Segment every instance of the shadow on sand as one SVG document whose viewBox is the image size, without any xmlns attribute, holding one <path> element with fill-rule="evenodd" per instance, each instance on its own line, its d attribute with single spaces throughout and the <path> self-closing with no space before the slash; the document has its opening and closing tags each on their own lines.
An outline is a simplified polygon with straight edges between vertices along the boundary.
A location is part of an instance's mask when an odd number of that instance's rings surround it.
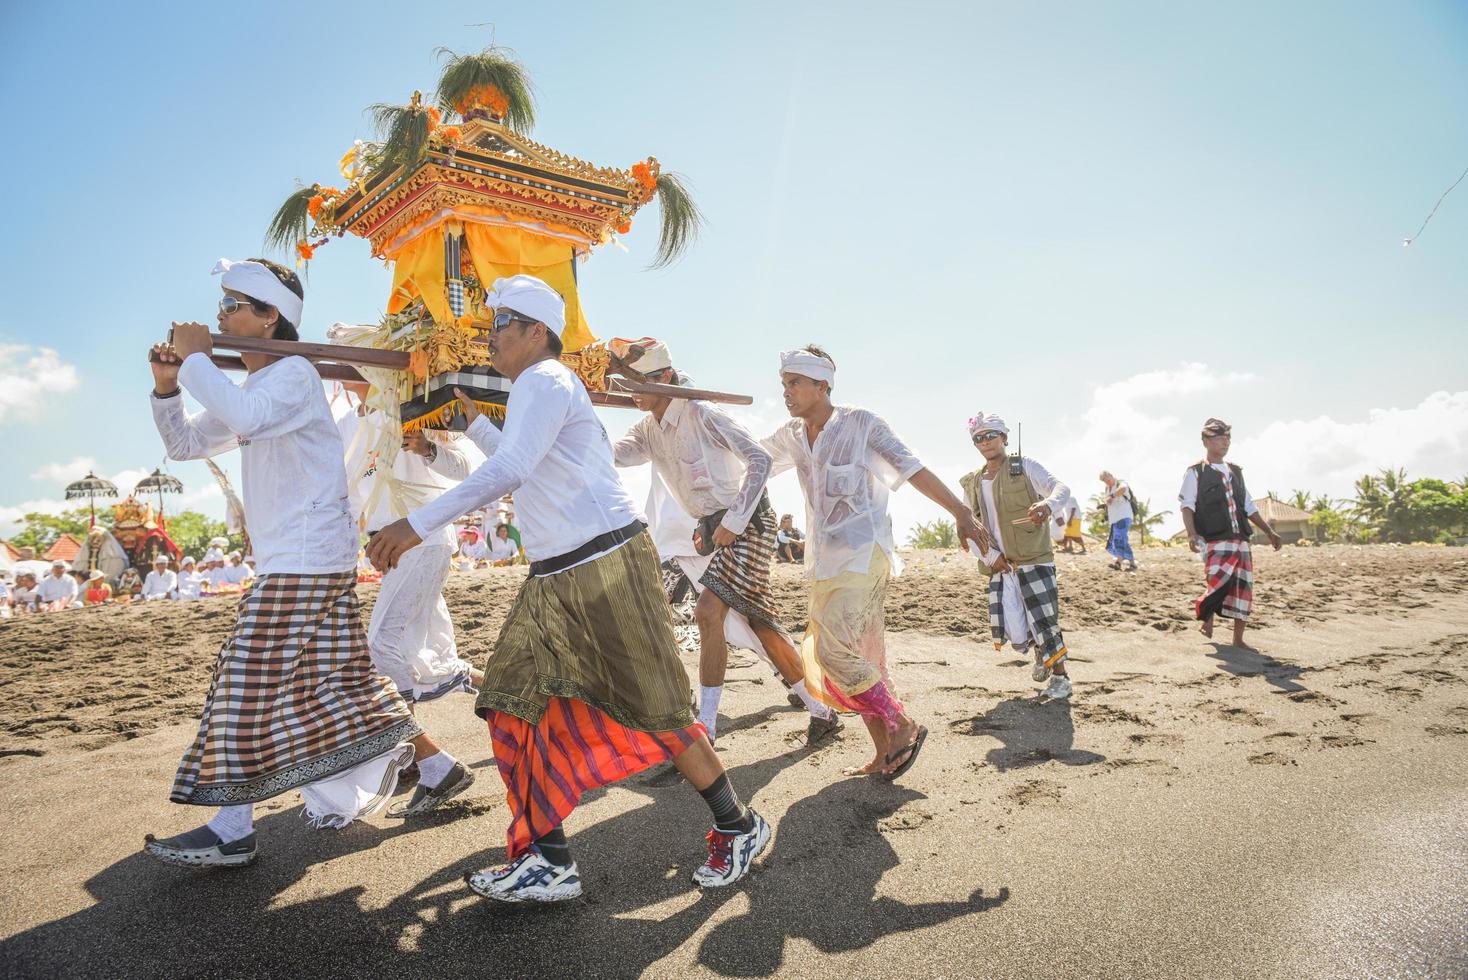
<svg viewBox="0 0 1468 980">
<path fill-rule="evenodd" d="M 1224 671 L 1242 678 L 1262 676 L 1282 693 L 1293 693 L 1307 690 L 1297 679 L 1310 670 L 1301 666 L 1280 661 L 1251 647 L 1240 647 L 1214 640 L 1209 643 L 1215 650 L 1208 656 L 1218 661 Z"/>
<path fill-rule="evenodd" d="M 765 976 L 782 966 L 787 939 L 801 936 L 825 952 L 859 950 L 887 935 L 919 929 L 1000 905 L 1009 897 L 1005 887 L 988 897 L 976 886 L 966 900 L 909 904 L 876 895 L 880 879 L 899 862 L 879 823 L 921 793 L 864 779 L 837 782 L 774 817 L 777 836 L 754 874 L 737 886 L 700 892 L 687 878 L 702 858 L 708 811 L 693 790 L 657 769 L 616 785 L 644 799 L 639 806 L 587 827 L 573 814 L 566 824 L 587 892 L 582 899 L 556 908 L 500 906 L 471 895 L 461 880 L 465 872 L 503 861 L 503 807 L 471 807 L 492 845 L 432 872 L 381 908 L 364 909 L 361 885 L 302 900 L 280 897 L 292 888 L 309 891 L 311 869 L 402 835 L 432 831 L 435 824 L 381 827 L 361 823 L 338 833 L 311 832 L 292 809 L 260 820 L 261 860 L 251 868 L 211 873 L 168 868 L 137 854 L 115 863 L 85 883 L 96 904 L 71 916 L 31 929 L 0 944 L 0 960 L 10 976 L 194 977 L 568 975 L 636 976 L 688 942 L 727 901 L 747 902 L 747 910 L 710 928 L 698 949 L 699 962 L 722 973 Z M 730 777 L 746 799 L 754 798 L 783 769 L 808 756 L 802 749 L 733 769 Z M 354 866 L 371 875 L 372 861 L 359 858 Z M 406 877 L 411 871 L 398 865 L 382 872 Z"/>
<path fill-rule="evenodd" d="M 951 723 L 950 730 L 961 735 L 992 737 L 1002 743 L 986 752 L 986 761 L 1000 771 L 1023 768 L 1055 761 L 1071 766 L 1083 766 L 1105 761 L 1105 755 L 1074 748 L 1075 731 L 1070 700 L 1041 702 L 1031 696 L 1020 696 L 999 702 L 987 711 L 973 718 Z"/>
</svg>

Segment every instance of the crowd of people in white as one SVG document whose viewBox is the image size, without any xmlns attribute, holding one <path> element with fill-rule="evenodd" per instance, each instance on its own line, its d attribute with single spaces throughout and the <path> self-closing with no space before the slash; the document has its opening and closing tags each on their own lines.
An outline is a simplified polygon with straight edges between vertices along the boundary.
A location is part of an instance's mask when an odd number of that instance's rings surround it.
<svg viewBox="0 0 1468 980">
<path fill-rule="evenodd" d="M 253 556 L 211 548 L 201 561 L 189 556 L 176 559 L 161 553 L 145 576 L 135 567 L 126 568 L 113 582 L 100 568 L 89 571 L 70 567 L 67 562 L 55 559 L 46 575 L 24 568 L 12 572 L 0 569 L 0 617 L 60 611 L 104 604 L 175 600 L 190 601 L 213 595 L 245 592 L 255 577 Z"/>
</svg>

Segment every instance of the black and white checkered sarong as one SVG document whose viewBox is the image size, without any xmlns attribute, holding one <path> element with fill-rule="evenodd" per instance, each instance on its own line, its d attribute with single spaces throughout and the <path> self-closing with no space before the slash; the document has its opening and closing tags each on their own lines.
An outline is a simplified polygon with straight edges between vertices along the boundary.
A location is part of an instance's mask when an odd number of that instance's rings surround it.
<svg viewBox="0 0 1468 980">
<path fill-rule="evenodd" d="M 1003 592 L 1006 577 L 1013 574 L 1019 582 L 1021 598 L 1027 614 L 1030 637 L 1016 651 L 1023 653 L 1036 643 L 1048 667 L 1065 660 L 1067 651 L 1058 620 L 1058 590 L 1055 567 L 1047 565 L 1019 566 L 1015 572 L 996 574 L 990 577 L 988 596 L 991 629 L 996 651 L 1009 641 L 1005 626 Z"/>
</svg>

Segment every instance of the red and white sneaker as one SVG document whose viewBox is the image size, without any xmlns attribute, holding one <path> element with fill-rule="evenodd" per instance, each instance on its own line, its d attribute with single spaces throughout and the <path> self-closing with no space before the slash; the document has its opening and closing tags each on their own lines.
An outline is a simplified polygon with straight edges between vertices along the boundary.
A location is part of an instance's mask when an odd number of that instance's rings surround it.
<svg viewBox="0 0 1468 980">
<path fill-rule="evenodd" d="M 734 883 L 749 873 L 753 862 L 767 846 L 771 835 L 770 826 L 753 808 L 749 811 L 753 821 L 751 829 L 744 833 L 729 833 L 714 829 L 707 834 L 709 859 L 692 874 L 693 881 L 701 887 L 708 888 L 720 887 Z"/>
</svg>

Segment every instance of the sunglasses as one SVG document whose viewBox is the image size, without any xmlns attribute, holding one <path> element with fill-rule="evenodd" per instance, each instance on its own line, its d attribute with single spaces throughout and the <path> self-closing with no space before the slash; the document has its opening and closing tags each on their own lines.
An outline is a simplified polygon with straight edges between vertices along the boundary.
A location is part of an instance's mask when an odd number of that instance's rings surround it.
<svg viewBox="0 0 1468 980">
<path fill-rule="evenodd" d="M 490 334 L 499 334 L 511 324 L 517 322 L 532 325 L 538 321 L 513 314 L 509 312 L 497 312 L 493 318 Z"/>
<path fill-rule="evenodd" d="M 228 316 L 233 314 L 243 307 L 253 307 L 253 304 L 246 300 L 243 301 L 231 296 L 226 295 L 219 301 L 218 308 L 221 314 Z"/>
<path fill-rule="evenodd" d="M 977 444 L 995 439 L 1000 438 L 1002 434 L 996 431 L 991 430 L 974 435 L 973 440 L 976 445 Z"/>
</svg>

